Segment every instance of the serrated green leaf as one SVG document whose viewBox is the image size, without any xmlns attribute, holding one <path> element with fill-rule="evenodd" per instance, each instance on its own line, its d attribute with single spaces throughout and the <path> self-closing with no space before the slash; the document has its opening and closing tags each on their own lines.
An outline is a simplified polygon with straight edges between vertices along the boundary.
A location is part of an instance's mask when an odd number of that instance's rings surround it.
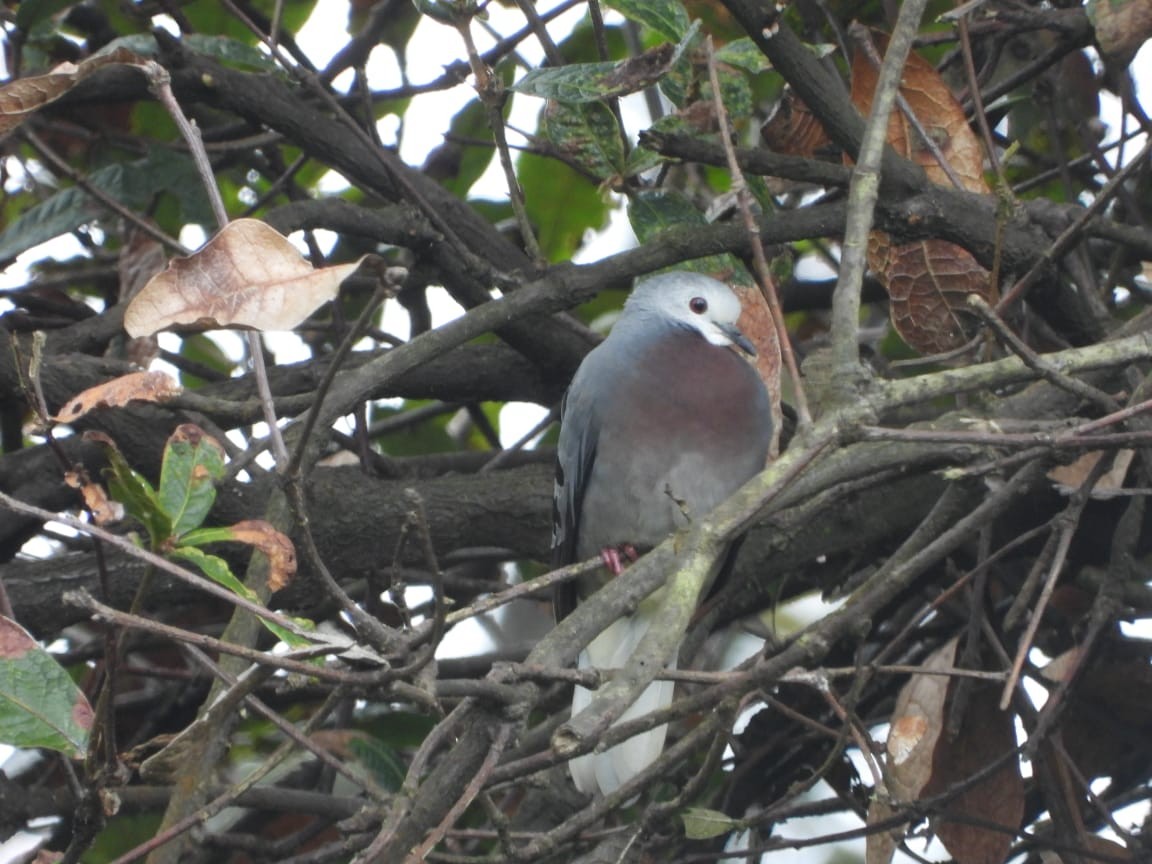
<svg viewBox="0 0 1152 864">
<path fill-rule="evenodd" d="M 546 108 L 540 123 L 539 132 L 565 161 L 578 167 L 601 182 L 623 175 L 625 164 L 624 147 L 616 117 L 603 102 L 595 102 L 575 105 L 552 101 Z"/>
<path fill-rule="evenodd" d="M 174 535 L 178 537 L 199 526 L 210 511 L 216 495 L 215 484 L 225 473 L 224 451 L 221 445 L 197 427 L 184 423 L 176 429 L 169 438 L 164 452 L 158 494 L 159 505 L 171 520 Z"/>
<path fill-rule="evenodd" d="M 509 88 L 515 91 L 569 103 L 581 103 L 602 101 L 642 90 L 657 83 L 680 58 L 694 38 L 698 29 L 698 22 L 694 22 L 680 42 L 674 46 L 663 45 L 637 56 L 617 62 L 571 64 L 561 67 L 532 70 Z"/>
<path fill-rule="evenodd" d="M 702 840 L 717 837 L 729 832 L 738 826 L 738 822 L 722 812 L 705 808 L 690 808 L 682 814 L 686 838 L 693 840 Z"/>
<path fill-rule="evenodd" d="M 8 618 L 0 616 L 0 742 L 17 747 L 43 747 L 59 751 L 75 759 L 84 755 L 93 721 L 93 713 L 90 704 L 68 674 L 50 654 L 40 647 L 29 633 Z"/>
<path fill-rule="evenodd" d="M 607 5 L 616 10 L 631 20 L 650 27 L 672 42 L 679 42 L 688 31 L 691 23 L 688 14 L 679 0 L 608 0 Z"/>
<path fill-rule="evenodd" d="M 706 221 L 703 215 L 682 192 L 669 189 L 653 189 L 642 191 L 631 199 L 629 209 L 629 218 L 638 240 L 642 245 L 659 233 L 668 229 L 688 225 L 705 225 Z"/>
</svg>

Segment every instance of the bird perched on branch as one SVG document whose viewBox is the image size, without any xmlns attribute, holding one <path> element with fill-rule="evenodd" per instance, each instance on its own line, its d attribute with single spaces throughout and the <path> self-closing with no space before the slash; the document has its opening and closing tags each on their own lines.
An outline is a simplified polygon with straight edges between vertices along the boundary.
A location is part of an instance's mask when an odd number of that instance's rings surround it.
<svg viewBox="0 0 1152 864">
<path fill-rule="evenodd" d="M 742 306 L 729 286 L 701 274 L 678 270 L 639 281 L 607 339 L 587 356 L 576 373 L 563 403 L 554 492 L 553 561 L 558 565 L 601 555 L 604 565 L 597 575 L 556 595 L 557 618 L 568 614 L 576 603 L 625 570 L 625 565 L 691 521 L 701 519 L 765 466 L 772 437 L 772 415 L 768 392 L 753 366 L 739 353 L 756 354 L 751 342 L 736 327 Z M 575 783 L 582 792 L 609 794 L 656 760 L 664 746 L 666 726 L 632 737 L 604 753 L 580 756 L 568 763 Z M 642 602 L 635 613 L 612 622 L 582 653 L 580 667 L 622 668 L 650 626 L 659 601 L 659 591 Z M 617 722 L 637 718 L 672 703 L 673 683 L 655 681 Z M 573 703 L 573 717 L 591 702 L 590 692 L 577 686 Z"/>
</svg>

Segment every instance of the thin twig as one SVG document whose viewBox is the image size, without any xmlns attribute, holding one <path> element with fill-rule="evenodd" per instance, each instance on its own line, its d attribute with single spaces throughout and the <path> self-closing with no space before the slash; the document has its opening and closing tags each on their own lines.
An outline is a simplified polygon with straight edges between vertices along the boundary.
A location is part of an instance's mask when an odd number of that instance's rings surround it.
<svg viewBox="0 0 1152 864">
<path fill-rule="evenodd" d="M 920 139 L 919 143 L 930 153 L 955 189 L 964 190 L 966 186 L 950 164 L 934 138 L 929 133 L 917 116 L 901 91 L 897 89 L 895 96 L 896 106 Z M 862 25 L 856 24 L 849 28 L 850 34 L 871 65 L 877 70 L 881 67 L 882 61 L 872 40 L 870 31 Z"/>
<path fill-rule="evenodd" d="M 1109 180 L 1092 201 L 1043 253 L 1024 276 L 1020 278 L 998 303 L 996 309 L 1001 313 L 1021 299 L 1057 259 L 1063 256 L 1080 237 L 1087 224 L 1097 216 L 1111 201 L 1118 188 L 1134 174 L 1146 170 L 1146 164 L 1152 154 L 1152 136 L 1138 154 Z"/>
<path fill-rule="evenodd" d="M 1087 477 L 1074 494 L 1066 509 L 1056 520 L 1060 528 L 1048 574 L 1041 592 L 1033 608 L 1025 631 L 1020 640 L 1016 655 L 1003 689 L 999 706 L 1001 711 L 1007 710 L 1027 657 L 1034 645 L 1034 639 L 1056 586 L 1057 579 L 1063 570 L 1069 549 L 1085 507 L 1090 499 L 1090 494 L 1095 485 L 1111 466 L 1111 459 L 1105 457 L 1093 465 Z M 1014 608 L 1020 605 L 1025 595 L 1022 591 L 1015 599 Z"/>
<path fill-rule="evenodd" d="M 158 226 L 135 210 L 126 206 L 76 171 L 30 128 L 26 126 L 20 132 L 37 153 L 52 169 L 57 175 L 65 177 L 103 206 L 177 254 L 187 254 L 188 250 L 176 239 L 171 237 Z"/>
<path fill-rule="evenodd" d="M 805 432 L 811 427 L 812 418 L 799 370 L 796 363 L 779 298 L 776 284 L 769 267 L 761 240 L 759 224 L 752 212 L 749 190 L 735 153 L 726 109 L 724 105 L 711 37 L 705 39 L 705 48 L 716 116 L 718 122 L 733 186 L 745 228 L 749 235 L 757 281 L 762 295 L 769 309 L 775 332 L 775 340 L 793 386 L 793 394 L 798 421 L 798 432 Z"/>
<path fill-rule="evenodd" d="M 475 81 L 475 89 L 486 110 L 489 126 L 493 134 L 500 163 L 517 223 L 527 254 L 537 263 L 546 263 L 525 206 L 524 193 L 516 176 L 507 141 L 502 110 L 507 97 L 503 82 L 481 59 L 471 34 L 471 16 L 464 16 L 454 24 L 464 43 Z"/>
<path fill-rule="evenodd" d="M 420 864 L 445 835 L 448 829 L 462 816 L 488 780 L 512 737 L 513 725 L 505 722 L 498 729 L 487 754 L 476 773 L 441 821 L 429 834 L 422 844 L 411 852 L 405 860 L 407 864 Z"/>
<path fill-rule="evenodd" d="M 974 310 L 993 331 L 1003 344 L 1023 360 L 1026 365 L 1052 384 L 1098 406 L 1111 413 L 1120 410 L 1120 405 L 1113 397 L 1093 386 L 1064 374 L 1038 354 L 1012 331 L 985 299 L 977 294 L 968 294 L 967 305 Z"/>
<path fill-rule="evenodd" d="M 889 117 L 899 88 L 902 71 L 927 0 L 909 0 L 903 3 L 882 64 L 849 187 L 849 199 L 840 270 L 832 302 L 831 334 L 833 357 L 833 374 L 844 391 L 841 400 L 854 401 L 855 395 L 850 391 L 861 376 L 858 343 L 859 315 L 861 302 L 860 289 L 866 269 L 866 250 L 879 190 L 879 176 Z"/>
</svg>

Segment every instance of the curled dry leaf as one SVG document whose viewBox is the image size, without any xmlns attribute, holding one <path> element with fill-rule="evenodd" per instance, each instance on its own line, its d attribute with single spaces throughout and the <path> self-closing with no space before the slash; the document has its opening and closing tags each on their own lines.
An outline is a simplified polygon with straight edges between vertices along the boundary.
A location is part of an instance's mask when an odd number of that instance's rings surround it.
<svg viewBox="0 0 1152 864">
<path fill-rule="evenodd" d="M 125 313 L 125 330 L 135 338 L 175 326 L 190 326 L 203 329 L 230 327 L 264 330 L 291 330 L 337 294 L 340 284 L 372 256 L 364 256 L 356 262 L 315 269 L 283 235 L 259 220 L 242 219 L 231 222 L 194 255 L 172 259 L 167 269 L 150 280 L 128 306 Z"/>
<path fill-rule="evenodd" d="M 93 483 L 84 471 L 66 471 L 64 478 L 65 484 L 80 491 L 86 506 L 91 513 L 97 525 L 105 525 L 117 522 L 123 519 L 125 514 L 125 509 L 122 503 L 110 499 L 104 487 L 97 483 Z"/>
<path fill-rule="evenodd" d="M 120 407 L 134 401 L 159 403 L 173 398 L 182 392 L 181 386 L 166 373 L 157 371 L 129 373 L 83 391 L 68 401 L 52 419 L 58 422 L 70 423 L 98 408 Z"/>
<path fill-rule="evenodd" d="M 970 337 L 968 330 L 977 320 L 966 311 L 966 295 L 976 293 L 994 306 L 999 292 L 987 272 L 965 249 L 938 239 L 903 245 L 893 245 L 887 235 L 876 231 L 869 242 L 869 265 L 889 290 L 893 326 L 912 348 L 924 354 L 943 353 L 963 346 Z M 913 53 L 905 64 L 900 91 L 910 110 L 964 189 L 981 193 L 989 192 L 983 173 L 983 150 L 968 125 L 964 112 L 939 74 L 927 61 Z M 952 186 L 952 180 L 908 117 L 897 106 L 890 115 L 886 141 L 899 153 L 922 166 L 932 182 Z M 857 51 L 852 64 L 852 100 L 864 114 L 870 109 L 879 73 L 863 49 Z M 878 38 L 880 51 L 886 43 Z"/>
<path fill-rule="evenodd" d="M 0 88 L 0 134 L 7 133 L 18 127 L 34 113 L 62 96 L 94 72 L 107 66 L 122 65 L 142 67 L 152 61 L 124 48 L 118 48 L 106 54 L 95 55 L 77 64 L 66 62 L 58 65 L 46 74 L 18 79 Z"/>
<path fill-rule="evenodd" d="M 295 549 L 290 539 L 264 520 L 245 520 L 230 526 L 231 539 L 252 545 L 265 554 L 269 560 L 268 586 L 270 590 L 277 591 L 285 587 L 294 576 L 297 568 Z"/>
<path fill-rule="evenodd" d="M 760 128 L 761 139 L 768 148 L 779 153 L 817 159 L 823 151 L 835 152 L 830 138 L 819 121 L 803 101 L 788 89 L 773 113 Z"/>
</svg>

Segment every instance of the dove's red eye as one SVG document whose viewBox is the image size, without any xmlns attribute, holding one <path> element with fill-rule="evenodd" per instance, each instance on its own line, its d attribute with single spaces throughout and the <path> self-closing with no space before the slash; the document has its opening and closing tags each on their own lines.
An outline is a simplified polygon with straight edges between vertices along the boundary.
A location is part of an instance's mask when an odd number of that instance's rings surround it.
<svg viewBox="0 0 1152 864">
<path fill-rule="evenodd" d="M 702 297 L 694 297 L 689 302 L 689 307 L 692 312 L 699 315 L 705 313 L 708 309 L 708 301 Z"/>
</svg>

